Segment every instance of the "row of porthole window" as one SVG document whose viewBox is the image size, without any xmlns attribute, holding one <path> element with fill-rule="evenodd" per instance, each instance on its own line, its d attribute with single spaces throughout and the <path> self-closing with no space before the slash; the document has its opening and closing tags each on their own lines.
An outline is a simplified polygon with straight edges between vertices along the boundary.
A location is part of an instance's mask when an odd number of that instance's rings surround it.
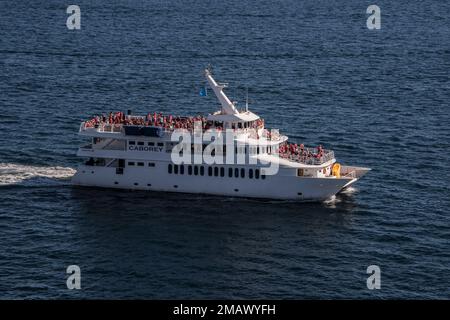
<svg viewBox="0 0 450 320">
<path fill-rule="evenodd" d="M 138 166 L 142 167 L 146 165 L 145 164 L 144 162 L 134 162 L 130 161 L 126 164 L 129 166 Z M 155 163 L 151 162 L 149 162 L 148 165 L 150 167 L 155 167 Z"/>
<path fill-rule="evenodd" d="M 235 168 L 229 167 L 227 171 L 225 167 L 217 167 L 207 166 L 205 170 L 205 166 L 200 166 L 186 165 L 187 169 L 185 171 L 185 165 L 168 164 L 168 174 L 180 174 L 182 175 L 186 173 L 189 175 L 193 175 L 222 177 L 228 176 L 230 178 L 234 177 L 236 178 L 240 177 L 243 178 L 247 177 L 250 179 L 264 179 L 267 177 L 265 175 L 260 173 L 260 169 L 250 169 L 246 170 L 245 168 Z"/>
<path fill-rule="evenodd" d="M 134 186 L 138 186 L 140 184 L 136 182 L 135 181 Z M 147 187 L 151 187 L 152 186 L 149 182 L 147 185 Z M 115 181 L 114 184 L 117 185 L 120 183 L 117 181 Z"/>
</svg>

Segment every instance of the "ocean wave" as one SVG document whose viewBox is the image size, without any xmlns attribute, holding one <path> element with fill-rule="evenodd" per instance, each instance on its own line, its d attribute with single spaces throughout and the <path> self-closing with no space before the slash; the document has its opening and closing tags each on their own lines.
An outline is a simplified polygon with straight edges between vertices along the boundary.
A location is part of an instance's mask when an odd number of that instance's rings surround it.
<svg viewBox="0 0 450 320">
<path fill-rule="evenodd" d="M 59 183 L 70 180 L 68 179 L 73 176 L 76 170 L 70 167 L 50 166 L 37 166 L 8 163 L 0 163 L 0 186 L 20 184 L 26 183 L 27 184 L 36 184 L 40 185 L 44 184 Z"/>
</svg>

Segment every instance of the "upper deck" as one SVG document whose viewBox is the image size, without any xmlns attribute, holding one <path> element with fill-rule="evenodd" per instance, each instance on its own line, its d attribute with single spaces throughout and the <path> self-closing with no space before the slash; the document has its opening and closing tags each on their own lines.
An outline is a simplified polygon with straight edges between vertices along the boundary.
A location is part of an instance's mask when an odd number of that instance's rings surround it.
<svg viewBox="0 0 450 320">
<path fill-rule="evenodd" d="M 235 136 L 235 140 L 249 144 L 260 144 L 275 145 L 287 140 L 287 137 L 279 134 L 277 130 L 268 130 L 264 128 L 264 120 L 258 118 L 254 121 L 230 123 L 218 121 L 214 121 L 202 116 L 186 117 L 168 115 L 156 114 L 144 116 L 135 116 L 125 115 L 121 112 L 112 113 L 108 116 L 97 116 L 87 121 L 82 122 L 79 129 L 79 134 L 87 136 L 98 137 L 107 137 L 119 139 L 125 139 L 138 136 L 144 137 L 152 137 L 167 141 L 171 141 L 171 135 L 176 131 L 194 136 L 204 135 L 209 132 L 212 132 L 219 137 L 226 134 L 227 129 Z"/>
<path fill-rule="evenodd" d="M 104 117 L 97 117 L 88 121 L 83 122 L 80 126 L 80 134 L 92 137 L 99 137 L 114 140 L 124 140 L 128 141 L 141 140 L 158 140 L 172 146 L 173 142 L 171 138 L 172 133 L 176 130 L 181 130 L 181 132 L 193 135 L 206 133 L 209 130 L 216 130 L 217 137 L 224 133 L 223 127 L 210 122 L 205 122 L 200 119 L 192 117 L 177 117 L 167 116 L 166 119 L 178 119 L 176 120 L 163 120 L 162 123 L 148 119 L 148 117 L 136 116 L 125 116 L 126 121 L 117 120 L 105 121 Z M 287 142 L 288 137 L 279 134 L 278 131 L 269 131 L 263 127 L 263 122 L 257 122 L 254 127 L 231 129 L 235 135 L 235 141 L 242 145 L 255 146 L 252 150 L 263 150 L 270 155 L 275 155 L 279 157 L 284 165 L 296 166 L 297 164 L 309 166 L 323 165 L 335 159 L 333 150 L 326 150 L 319 146 L 316 148 L 308 148 L 303 146 L 303 144 L 296 144 Z M 114 143 L 108 143 L 103 146 L 95 148 L 91 145 L 80 148 L 81 151 L 88 151 L 91 156 L 93 151 L 100 155 L 105 155 L 110 154 L 107 152 L 127 151 L 126 144 L 121 145 L 118 149 Z M 272 146 L 272 149 L 262 148 L 258 147 L 263 146 Z M 194 126 L 194 119 L 197 119 L 197 126 Z M 117 117 L 122 117 L 122 113 L 117 113 Z M 167 150 L 172 150 L 167 147 Z"/>
</svg>

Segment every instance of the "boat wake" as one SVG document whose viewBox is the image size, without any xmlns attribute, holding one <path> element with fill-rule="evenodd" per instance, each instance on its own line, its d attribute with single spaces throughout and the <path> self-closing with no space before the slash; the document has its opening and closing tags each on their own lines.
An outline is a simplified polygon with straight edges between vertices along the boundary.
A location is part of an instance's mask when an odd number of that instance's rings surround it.
<svg viewBox="0 0 450 320">
<path fill-rule="evenodd" d="M 344 194 L 348 195 L 353 194 L 359 192 L 357 191 L 359 190 L 354 187 L 351 186 L 341 191 L 342 194 Z"/>
<path fill-rule="evenodd" d="M 36 166 L 24 165 L 8 163 L 0 163 L 0 186 L 23 184 L 36 186 L 58 184 L 66 184 L 76 171 L 73 168 L 56 166 L 52 167 Z"/>
<path fill-rule="evenodd" d="M 341 199 L 340 199 L 334 195 L 328 199 L 322 202 L 327 206 L 334 207 L 337 203 L 341 202 Z"/>
</svg>

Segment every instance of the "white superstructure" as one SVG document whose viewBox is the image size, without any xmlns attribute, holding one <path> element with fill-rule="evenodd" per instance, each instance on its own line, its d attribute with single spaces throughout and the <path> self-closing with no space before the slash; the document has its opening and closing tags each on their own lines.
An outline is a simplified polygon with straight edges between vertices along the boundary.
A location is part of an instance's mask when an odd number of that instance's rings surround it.
<svg viewBox="0 0 450 320">
<path fill-rule="evenodd" d="M 239 110 L 223 91 L 225 85 L 216 82 L 208 68 L 204 74 L 210 86 L 221 104 L 221 110 L 207 116 L 183 117 L 169 116 L 155 113 L 144 116 L 136 116 L 120 112 L 98 117 L 80 124 L 79 134 L 91 138 L 92 142 L 79 148 L 77 155 L 88 160 L 78 168 L 72 179 L 74 185 L 173 192 L 197 193 L 232 196 L 280 199 L 311 200 L 324 200 L 329 198 L 355 182 L 370 169 L 366 168 L 340 165 L 335 160 L 333 151 L 323 149 L 321 146 L 313 149 L 288 142 L 288 138 L 274 130 L 270 131 L 264 127 L 264 121 L 257 115 L 247 110 Z M 182 132 L 192 138 L 188 144 L 183 140 L 181 144 L 192 152 L 191 161 L 174 162 L 173 154 L 179 140 L 173 141 L 174 131 Z M 211 141 L 206 132 L 214 132 L 216 138 L 223 138 L 230 143 L 229 135 L 225 138 L 227 132 L 232 132 L 232 144 L 212 151 L 208 145 Z M 209 150 L 217 161 L 212 163 L 201 157 Z M 244 163 L 235 160 L 240 157 L 247 159 Z"/>
</svg>

